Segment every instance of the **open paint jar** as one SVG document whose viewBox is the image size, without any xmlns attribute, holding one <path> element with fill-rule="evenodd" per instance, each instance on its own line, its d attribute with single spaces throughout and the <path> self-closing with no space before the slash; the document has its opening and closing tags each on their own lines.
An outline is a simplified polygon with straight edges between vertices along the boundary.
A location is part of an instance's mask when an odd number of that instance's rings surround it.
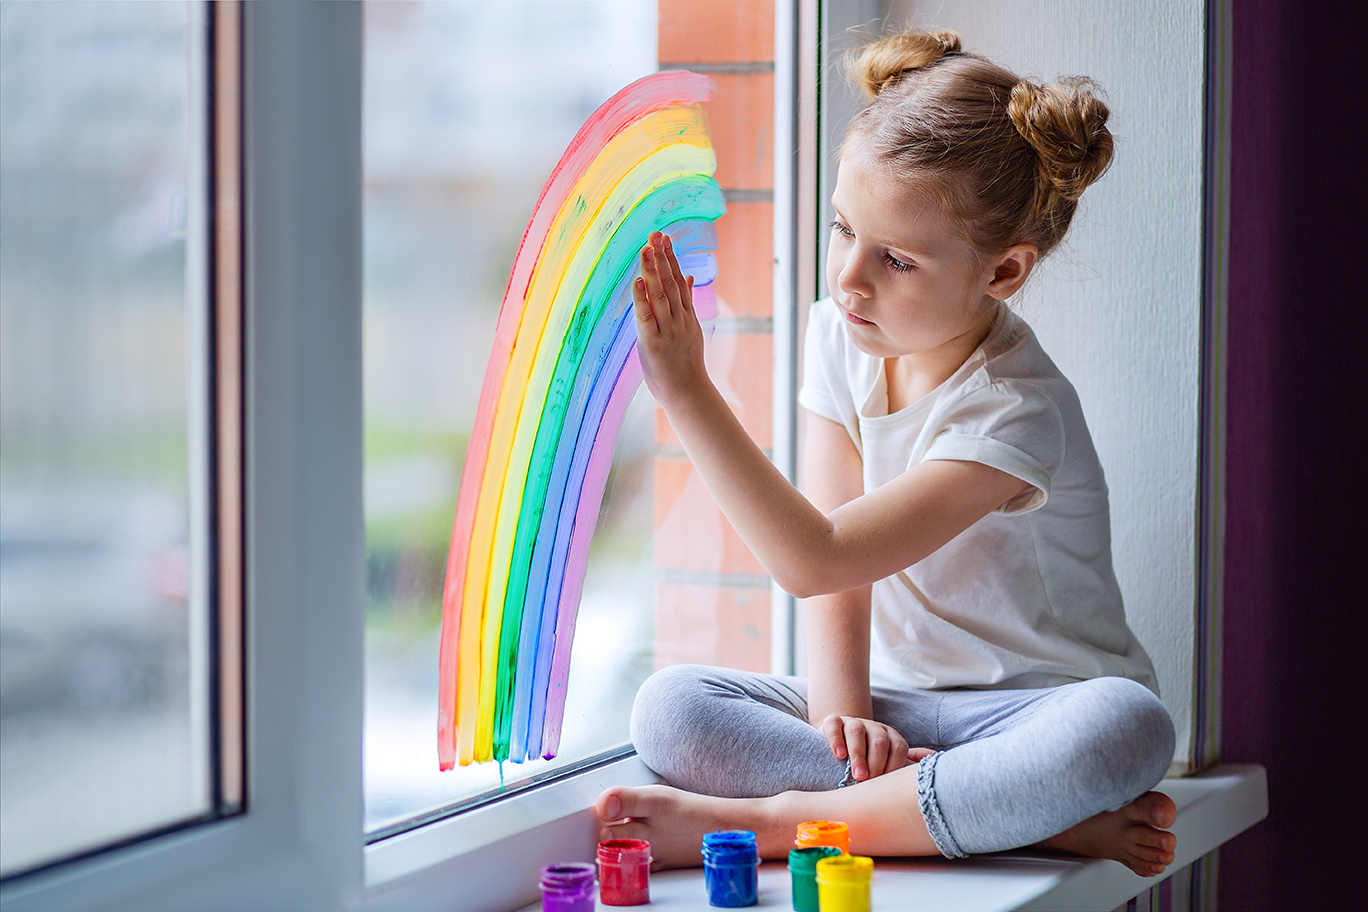
<svg viewBox="0 0 1368 912">
<path fill-rule="evenodd" d="M 545 866 L 541 869 L 540 883 L 543 912 L 595 912 L 595 866 L 588 863 L 564 863 Z"/>
<path fill-rule="evenodd" d="M 806 846 L 792 849 L 789 854 L 788 867 L 791 875 L 793 908 L 796 912 L 820 912 L 818 891 L 815 879 L 816 865 L 823 858 L 841 856 L 840 850 L 832 846 Z"/>
<path fill-rule="evenodd" d="M 599 871 L 600 899 L 604 905 L 627 906 L 649 903 L 649 871 L 651 860 L 649 843 L 645 840 L 627 839 L 616 839 L 598 843 L 597 858 Z"/>
<path fill-rule="evenodd" d="M 872 859 L 858 856 L 840 855 L 819 860 L 816 865 L 816 878 L 821 912 L 870 912 L 870 890 L 873 867 Z"/>
<path fill-rule="evenodd" d="M 758 852 L 755 832 L 740 830 L 727 830 L 705 834 L 702 848 L 705 882 L 710 904 L 719 907 L 741 907 L 755 905 L 758 900 Z"/>
</svg>

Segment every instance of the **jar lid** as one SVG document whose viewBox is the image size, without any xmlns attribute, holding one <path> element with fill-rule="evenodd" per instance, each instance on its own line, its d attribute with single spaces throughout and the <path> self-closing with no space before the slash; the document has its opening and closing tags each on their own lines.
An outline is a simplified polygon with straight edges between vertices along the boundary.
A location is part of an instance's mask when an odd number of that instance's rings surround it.
<svg viewBox="0 0 1368 912">
<path fill-rule="evenodd" d="M 600 863 L 613 864 L 649 864 L 651 860 L 649 843 L 645 840 L 635 839 L 616 839 L 600 842 L 597 851 L 597 858 Z"/>
<path fill-rule="evenodd" d="M 859 856 L 840 855 L 821 859 L 816 864 L 816 879 L 819 884 L 823 883 L 834 884 L 867 881 L 872 876 L 873 862 L 871 858 Z"/>
<path fill-rule="evenodd" d="M 840 821 L 815 820 L 798 823 L 795 842 L 796 846 L 831 845 L 846 850 L 849 845 L 850 838 L 848 825 Z"/>
<path fill-rule="evenodd" d="M 839 848 L 832 846 L 803 846 L 791 850 L 788 857 L 789 870 L 793 873 L 808 875 L 814 874 L 817 862 L 823 858 L 840 856 L 842 852 Z"/>
<path fill-rule="evenodd" d="M 756 844 L 756 833 L 748 830 L 721 830 L 705 834 L 702 845 L 706 848 L 728 845 Z"/>
<path fill-rule="evenodd" d="M 752 864 L 758 862 L 758 856 L 755 832 L 746 830 L 724 830 L 705 834 L 701 851 L 706 864 L 729 865 Z"/>
<path fill-rule="evenodd" d="M 542 890 L 550 893 L 577 892 L 594 883 L 597 871 L 594 865 L 589 863 L 561 863 L 544 866 L 541 870 L 540 885 Z"/>
</svg>

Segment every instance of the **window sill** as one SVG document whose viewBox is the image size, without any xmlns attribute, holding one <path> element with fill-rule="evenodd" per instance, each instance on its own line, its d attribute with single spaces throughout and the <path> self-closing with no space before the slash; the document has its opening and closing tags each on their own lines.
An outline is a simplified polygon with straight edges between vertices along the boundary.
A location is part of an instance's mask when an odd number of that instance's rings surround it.
<svg viewBox="0 0 1368 912">
<path fill-rule="evenodd" d="M 537 896 L 537 874 L 542 863 L 594 855 L 596 829 L 591 808 L 600 793 L 611 785 L 639 786 L 659 782 L 659 778 L 634 755 L 602 763 L 407 832 L 378 841 L 365 848 L 365 885 L 379 901 L 379 908 L 388 908 L 394 893 L 420 904 L 430 896 L 424 882 L 448 889 L 455 883 L 470 902 L 470 908 L 500 908 L 499 904 L 475 902 L 468 888 L 491 870 L 499 870 L 504 881 L 527 879 L 521 895 Z M 491 900 L 505 891 L 506 887 L 490 892 Z"/>
<path fill-rule="evenodd" d="M 1010 910 L 1079 910 L 1116 908 L 1165 878 L 1140 878 L 1116 862 L 1078 859 L 1021 851 L 950 862 L 944 859 L 877 860 L 872 894 L 873 908 L 952 908 L 960 912 L 1006 912 Z M 1157 788 L 1172 797 L 1179 809 L 1173 831 L 1177 837 L 1177 857 L 1167 873 L 1177 872 L 1265 817 L 1268 809 L 1265 770 L 1258 765 L 1223 765 L 1196 777 L 1166 780 Z M 651 907 L 684 910 L 709 910 L 700 869 L 654 873 L 651 880 Z M 760 905 L 791 909 L 790 881 L 784 864 L 776 862 L 763 865 L 760 872 Z M 536 912 L 540 904 L 527 905 L 522 912 Z"/>
</svg>

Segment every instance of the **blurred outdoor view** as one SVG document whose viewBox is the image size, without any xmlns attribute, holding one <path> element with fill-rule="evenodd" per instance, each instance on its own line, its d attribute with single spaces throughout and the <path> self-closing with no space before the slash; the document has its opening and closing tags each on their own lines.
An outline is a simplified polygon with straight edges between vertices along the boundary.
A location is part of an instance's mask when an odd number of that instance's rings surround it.
<svg viewBox="0 0 1368 912">
<path fill-rule="evenodd" d="M 191 571 L 190 373 L 197 361 L 186 341 L 192 313 L 187 297 L 188 8 L 185 3 L 48 3 L 8 0 L 0 5 L 0 873 L 7 875 L 203 814 L 210 804 L 206 716 L 208 673 L 203 664 L 204 600 L 191 592 L 199 577 Z"/>
<path fill-rule="evenodd" d="M 655 0 L 472 0 L 428 3 L 369 2 L 366 11 L 365 86 L 365 478 L 367 581 L 365 763 L 366 827 L 370 833 L 499 787 L 499 770 L 493 762 L 439 773 L 436 744 L 440 595 L 462 464 L 508 275 L 533 206 L 563 150 L 587 117 L 616 91 L 656 69 Z M 643 390 L 626 418 L 598 528 L 576 632 L 561 753 L 558 759 L 504 767 L 510 789 L 523 779 L 627 742 L 631 700 L 652 666 L 653 580 L 651 573 L 653 404 Z"/>
</svg>

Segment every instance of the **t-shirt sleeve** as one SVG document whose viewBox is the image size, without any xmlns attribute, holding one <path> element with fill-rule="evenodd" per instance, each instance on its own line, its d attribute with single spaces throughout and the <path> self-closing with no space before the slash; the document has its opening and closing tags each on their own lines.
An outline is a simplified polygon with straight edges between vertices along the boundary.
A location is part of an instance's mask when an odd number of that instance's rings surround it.
<svg viewBox="0 0 1368 912">
<path fill-rule="evenodd" d="M 821 300 L 811 306 L 804 339 L 803 379 L 798 395 L 798 403 L 810 412 L 846 426 L 849 418 L 839 403 L 851 401 L 848 378 L 844 374 L 839 337 L 833 338 L 833 327 L 838 333 L 841 329 L 831 318 L 834 307 L 828 300 Z"/>
<path fill-rule="evenodd" d="M 996 513 L 1025 513 L 1043 506 L 1049 498 L 1051 478 L 1063 463 L 1065 451 L 1064 422 L 1058 407 L 1047 391 L 1036 384 L 1019 381 L 999 381 L 988 384 L 962 397 L 942 419 L 924 459 L 970 461 L 990 466 L 1027 482 L 1031 487 L 1004 504 Z"/>
</svg>

